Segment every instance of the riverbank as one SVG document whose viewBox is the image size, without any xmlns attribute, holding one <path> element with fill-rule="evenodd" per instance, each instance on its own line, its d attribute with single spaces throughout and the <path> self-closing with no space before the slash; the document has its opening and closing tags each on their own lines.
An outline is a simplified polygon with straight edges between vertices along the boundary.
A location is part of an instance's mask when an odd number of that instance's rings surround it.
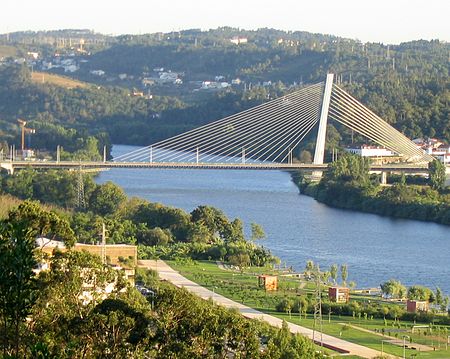
<svg viewBox="0 0 450 359">
<path fill-rule="evenodd" d="M 428 177 L 399 175 L 389 174 L 387 180 L 382 183 L 380 175 L 370 173 L 370 158 L 346 154 L 328 165 L 319 182 L 313 182 L 311 178 L 299 173 L 292 175 L 294 182 L 300 189 L 301 193 L 311 196 L 318 201 L 335 208 L 348 209 L 392 217 L 433 222 L 441 224 L 450 225 L 450 187 L 446 186 L 446 167 L 439 160 L 434 160 L 428 164 Z"/>
<path fill-rule="evenodd" d="M 390 187 L 383 187 L 379 186 L 368 189 L 358 186 L 350 184 L 336 183 L 331 183 L 323 180 L 320 182 L 296 183 L 299 187 L 300 193 L 309 196 L 322 203 L 335 208 L 346 209 L 396 218 L 408 219 L 432 222 L 446 225 L 450 225 L 450 203 L 448 194 L 441 195 L 427 186 L 397 184 Z"/>
</svg>

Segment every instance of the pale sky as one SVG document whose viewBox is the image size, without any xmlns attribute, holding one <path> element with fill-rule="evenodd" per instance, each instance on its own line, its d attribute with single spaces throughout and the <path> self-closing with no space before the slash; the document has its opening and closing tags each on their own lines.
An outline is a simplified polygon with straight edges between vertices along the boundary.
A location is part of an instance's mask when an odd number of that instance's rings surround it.
<svg viewBox="0 0 450 359">
<path fill-rule="evenodd" d="M 267 27 L 285 30 L 297 30 L 335 35 L 373 42 L 395 43 L 420 39 L 437 39 L 450 41 L 450 0 L 302 0 L 127 0 L 75 0 L 71 1 L 51 0 L 3 0 L 0 9 L 0 33 L 27 30 L 49 30 L 73 28 L 85 28 L 106 34 L 137 34 L 174 31 L 192 28 L 200 28 L 204 30 L 225 26 L 253 29 Z"/>
</svg>

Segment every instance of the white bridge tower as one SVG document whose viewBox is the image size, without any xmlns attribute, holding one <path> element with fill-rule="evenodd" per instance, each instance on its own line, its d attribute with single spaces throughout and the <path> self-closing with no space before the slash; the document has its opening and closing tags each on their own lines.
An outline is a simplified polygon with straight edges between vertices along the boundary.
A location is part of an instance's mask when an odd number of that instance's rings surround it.
<svg viewBox="0 0 450 359">
<path fill-rule="evenodd" d="M 331 97 L 332 87 L 333 86 L 334 74 L 327 74 L 324 90 L 320 118 L 314 157 L 313 164 L 323 164 L 324 160 L 325 146 L 326 135 L 328 115 Z"/>
</svg>

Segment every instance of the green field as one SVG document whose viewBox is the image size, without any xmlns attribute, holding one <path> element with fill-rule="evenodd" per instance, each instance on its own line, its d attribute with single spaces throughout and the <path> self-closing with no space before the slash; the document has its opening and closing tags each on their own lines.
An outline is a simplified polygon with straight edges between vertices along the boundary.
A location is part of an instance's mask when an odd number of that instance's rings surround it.
<svg viewBox="0 0 450 359">
<path fill-rule="evenodd" d="M 252 267 L 242 272 L 230 269 L 226 270 L 220 268 L 214 262 L 168 261 L 171 266 L 189 279 L 207 288 L 234 300 L 285 320 L 309 328 L 313 328 L 314 322 L 312 315 L 300 318 L 298 313 L 280 313 L 275 311 L 276 304 L 288 294 L 311 295 L 314 290 L 314 283 L 293 277 L 283 276 L 281 272 L 268 268 L 262 268 Z M 403 353 L 402 336 L 409 336 L 405 340 L 406 345 L 412 347 L 416 344 L 426 345 L 433 350 L 425 351 L 406 349 L 406 358 L 450 358 L 450 348 L 447 349 L 446 343 L 449 327 L 435 328 L 433 334 L 423 329 L 418 333 L 411 333 L 410 327 L 415 323 L 405 322 L 395 323 L 391 320 L 375 319 L 360 317 L 330 315 L 323 313 L 323 332 L 373 349 L 381 352 L 383 343 L 383 352 L 401 357 Z M 279 290 L 275 292 L 267 292 L 258 286 L 257 274 L 279 274 Z M 392 339 L 400 340 L 400 346 L 387 342 Z M 366 297 L 358 297 L 357 300 L 366 300 Z M 381 335 L 383 330 L 385 335 Z"/>
</svg>

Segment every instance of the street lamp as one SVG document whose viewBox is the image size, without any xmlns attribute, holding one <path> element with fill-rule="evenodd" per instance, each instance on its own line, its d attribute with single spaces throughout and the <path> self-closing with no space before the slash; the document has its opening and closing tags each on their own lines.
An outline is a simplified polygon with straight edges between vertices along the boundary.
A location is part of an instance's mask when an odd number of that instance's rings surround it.
<svg viewBox="0 0 450 359">
<path fill-rule="evenodd" d="M 406 338 L 410 339 L 410 336 L 406 335 L 404 335 L 402 336 L 403 340 L 403 359 L 407 358 L 406 357 L 406 344 L 405 340 Z"/>
</svg>

